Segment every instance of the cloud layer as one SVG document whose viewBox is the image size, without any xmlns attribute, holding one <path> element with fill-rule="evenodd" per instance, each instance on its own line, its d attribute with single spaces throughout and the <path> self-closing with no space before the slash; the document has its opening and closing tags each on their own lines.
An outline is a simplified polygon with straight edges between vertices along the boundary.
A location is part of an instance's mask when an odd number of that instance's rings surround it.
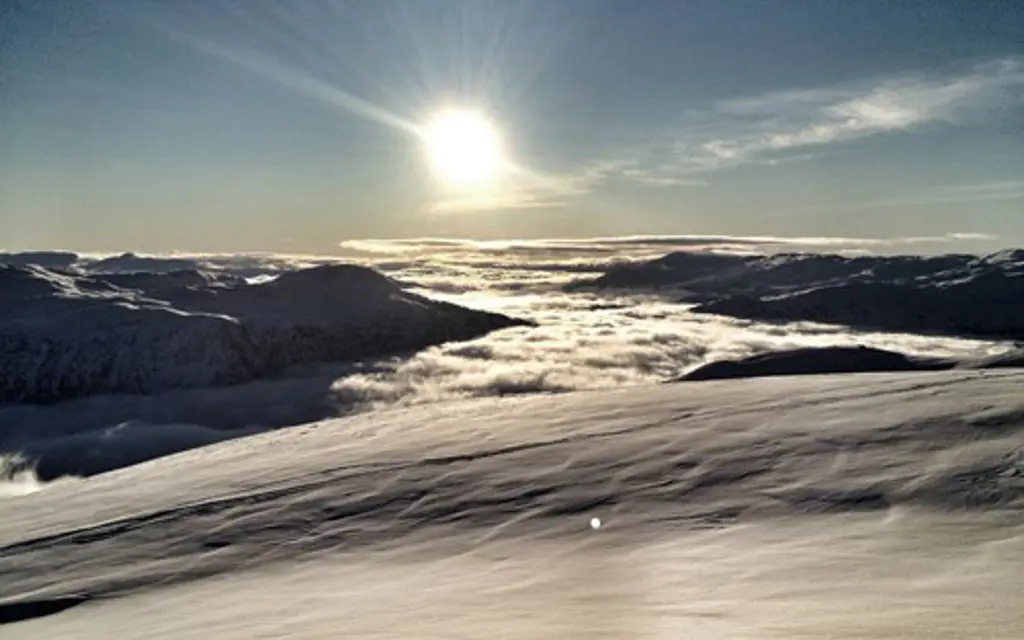
<svg viewBox="0 0 1024 640">
<path fill-rule="evenodd" d="M 590 266 L 596 271 L 611 263 L 656 257 L 672 251 L 693 250 L 707 250 L 723 252 L 758 253 L 805 251 L 847 252 L 852 251 L 927 253 L 967 247 L 987 253 L 1000 239 L 994 235 L 974 232 L 957 232 L 931 236 L 909 236 L 882 238 L 826 236 L 810 237 L 708 235 L 645 235 L 566 239 L 526 239 L 483 241 L 449 238 L 369 239 L 343 241 L 338 245 L 344 254 L 374 261 L 387 267 L 388 261 L 397 259 L 414 260 L 430 259 L 436 263 L 460 262 L 478 267 L 490 263 L 512 268 L 528 263 L 533 268 L 563 264 L 567 271 L 578 271 L 573 268 Z"/>
</svg>

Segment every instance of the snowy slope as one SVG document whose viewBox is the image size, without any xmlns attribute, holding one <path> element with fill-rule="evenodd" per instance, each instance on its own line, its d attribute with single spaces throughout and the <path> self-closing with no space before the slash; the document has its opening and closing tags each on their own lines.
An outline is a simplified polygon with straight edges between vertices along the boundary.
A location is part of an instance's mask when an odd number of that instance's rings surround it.
<svg viewBox="0 0 1024 640">
<path fill-rule="evenodd" d="M 1020 638 L 1024 630 L 1020 609 L 1024 578 L 1024 372 L 1004 370 L 763 379 L 671 385 L 559 396 L 480 400 L 369 414 L 268 433 L 184 453 L 83 481 L 65 480 L 5 501 L 0 527 L 0 617 L 24 617 L 66 607 L 66 612 L 0 626 L 4 638 L 354 637 L 359 638 L 795 638 Z"/>
<path fill-rule="evenodd" d="M 147 393 L 167 389 L 232 384 L 272 374 L 296 363 L 347 360 L 413 350 L 448 341 L 467 339 L 522 322 L 498 314 L 479 312 L 406 293 L 384 276 L 365 268 L 345 265 L 324 266 L 283 274 L 278 279 L 253 285 L 229 275 L 216 276 L 195 271 L 175 271 L 164 274 L 71 275 L 35 267 L 0 266 L 0 401 L 47 402 L 103 392 Z"/>
</svg>

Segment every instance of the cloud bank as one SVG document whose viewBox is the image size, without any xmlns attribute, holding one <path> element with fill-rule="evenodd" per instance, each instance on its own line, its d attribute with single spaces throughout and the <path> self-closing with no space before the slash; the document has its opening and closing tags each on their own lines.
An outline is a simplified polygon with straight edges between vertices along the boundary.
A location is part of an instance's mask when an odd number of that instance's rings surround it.
<svg viewBox="0 0 1024 640">
<path fill-rule="evenodd" d="M 643 235 L 566 239 L 522 239 L 485 241 L 451 238 L 372 239 L 347 240 L 338 243 L 342 252 L 350 255 L 379 260 L 389 257 L 401 257 L 409 259 L 430 257 L 437 261 L 456 260 L 473 264 L 503 259 L 511 264 L 526 262 L 536 265 L 549 261 L 602 265 L 612 262 L 656 257 L 672 251 L 699 250 L 770 253 L 784 251 L 864 251 L 887 252 L 897 251 L 924 252 L 947 251 L 950 247 L 978 244 L 987 250 L 1000 239 L 996 236 L 975 232 L 952 232 L 933 236 L 907 236 L 883 238 L 825 236 L 811 237 L 707 235 Z"/>
</svg>

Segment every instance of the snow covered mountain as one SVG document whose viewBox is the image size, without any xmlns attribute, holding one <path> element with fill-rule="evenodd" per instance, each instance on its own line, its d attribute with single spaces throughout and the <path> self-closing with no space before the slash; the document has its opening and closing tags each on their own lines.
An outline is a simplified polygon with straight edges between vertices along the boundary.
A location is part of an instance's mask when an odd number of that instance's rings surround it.
<svg viewBox="0 0 1024 640">
<path fill-rule="evenodd" d="M 756 256 L 686 252 L 673 253 L 650 262 L 616 267 L 593 280 L 574 283 L 570 289 L 667 289 L 685 302 L 696 303 L 695 312 L 769 321 L 811 321 L 872 329 L 1015 340 L 1024 339 L 1024 250 L 1010 250 L 984 257 L 958 254 L 933 257 L 905 256 L 846 256 L 822 254 L 784 254 Z"/>
<path fill-rule="evenodd" d="M 320 637 L 381 638 L 838 638 L 1021 638 L 1020 605 L 1024 587 L 1024 372 L 837 375 L 694 383 L 539 397 L 474 400 L 366 414 L 237 439 L 83 480 L 64 480 L 4 501 L 0 532 L 0 632 L 4 638 L 184 638 Z"/>
<path fill-rule="evenodd" d="M 853 347 L 831 346 L 827 347 L 812 347 L 768 352 L 740 359 L 715 361 L 702 365 L 680 377 L 680 381 L 695 381 L 787 375 L 912 371 L 941 371 L 959 368 L 974 370 L 1024 367 L 1024 351 L 1009 352 L 995 357 L 966 359 L 912 356 L 893 351 L 862 346 Z"/>
<path fill-rule="evenodd" d="M 985 270 L 1013 265 L 1024 270 L 1024 256 L 1006 254 L 1001 261 L 964 254 L 954 254 L 930 257 L 916 256 L 848 256 L 814 253 L 782 253 L 771 255 L 746 255 L 706 252 L 675 252 L 652 261 L 616 266 L 595 279 L 574 284 L 573 288 L 650 288 L 669 287 L 682 290 L 698 300 L 739 294 L 760 295 L 778 294 L 809 287 L 852 282 L 925 282 L 935 279 L 947 279 L 957 274 L 962 277 Z"/>
<path fill-rule="evenodd" d="M 291 365 L 309 362 L 350 360 L 411 351 L 449 341 L 470 339 L 494 330 L 526 323 L 500 314 L 480 312 L 404 292 L 388 278 L 367 268 L 348 265 L 330 265 L 286 273 L 271 281 L 251 285 L 238 277 L 180 270 L 163 273 L 122 273 L 82 275 L 52 271 L 39 266 L 0 266 L 0 401 L 51 402 L 83 395 L 114 392 L 145 393 L 168 389 L 232 384 L 273 374 Z"/>
<path fill-rule="evenodd" d="M 909 332 L 953 335 L 1002 340 L 1024 340 L 1024 273 L 991 272 L 934 283 L 851 282 L 809 289 L 789 294 L 759 298 L 745 295 L 733 296 L 696 306 L 694 312 L 713 313 L 742 318 L 775 321 L 810 321 L 864 328 Z"/>
<path fill-rule="evenodd" d="M 929 358 L 912 358 L 899 352 L 862 347 L 812 347 L 760 354 L 742 359 L 711 362 L 701 366 L 681 377 L 680 381 L 695 381 L 785 375 L 807 375 L 831 373 L 886 372 L 903 371 L 940 371 L 954 368 L 957 363 L 951 359 Z"/>
<path fill-rule="evenodd" d="M 78 265 L 93 273 L 142 273 L 160 274 L 197 268 L 197 260 L 187 258 L 141 256 L 131 252 L 121 254 L 95 260 L 79 261 Z"/>
<path fill-rule="evenodd" d="M 0 265 L 23 266 L 35 265 L 58 270 L 69 270 L 80 258 L 76 253 L 63 251 L 28 251 L 26 252 L 0 252 Z"/>
</svg>

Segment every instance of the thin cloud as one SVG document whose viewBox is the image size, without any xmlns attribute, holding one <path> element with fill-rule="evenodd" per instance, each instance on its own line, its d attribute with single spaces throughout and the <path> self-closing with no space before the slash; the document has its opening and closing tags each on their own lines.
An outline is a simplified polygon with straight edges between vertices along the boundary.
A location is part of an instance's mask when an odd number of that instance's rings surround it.
<svg viewBox="0 0 1024 640">
<path fill-rule="evenodd" d="M 982 183 L 955 185 L 946 185 L 912 194 L 889 198 L 859 202 L 853 205 L 846 203 L 829 204 L 801 209 L 801 211 L 827 211 L 848 210 L 852 208 L 865 209 L 876 209 L 910 207 L 922 207 L 949 204 L 966 204 L 976 202 L 1024 199 L 1024 181 L 999 181 Z"/>
<path fill-rule="evenodd" d="M 769 253 L 781 251 L 891 251 L 906 247 L 918 248 L 922 245 L 941 246 L 969 242 L 996 243 L 1000 238 L 988 234 L 972 232 L 957 232 L 933 236 L 879 238 L 827 237 L 734 236 L 722 235 L 648 235 L 592 238 L 484 241 L 447 238 L 389 239 L 366 239 L 343 241 L 339 245 L 342 250 L 362 255 L 383 256 L 401 256 L 462 263 L 491 262 L 497 258 L 512 263 L 557 261 L 561 263 L 598 261 L 604 263 L 653 258 L 672 251 L 710 251 L 736 253 Z"/>
<path fill-rule="evenodd" d="M 992 195 L 990 196 L 1002 195 L 1008 198 L 1014 198 L 1024 196 L 1024 180 L 1008 180 L 1006 181 L 995 181 L 980 183 L 957 185 L 949 185 L 943 188 L 948 192 L 976 195 Z"/>
<path fill-rule="evenodd" d="M 430 212 L 439 214 L 454 213 L 470 213 L 514 209 L 532 209 L 565 207 L 569 198 L 588 193 L 632 165 L 633 160 L 604 160 L 593 162 L 568 172 L 558 173 L 544 173 L 519 165 L 510 165 L 504 183 L 499 185 L 491 192 L 480 194 L 459 194 L 438 200 L 431 205 Z"/>
<path fill-rule="evenodd" d="M 558 200 L 542 198 L 542 194 L 521 190 L 480 195 L 469 195 L 443 199 L 434 202 L 429 209 L 430 213 L 441 214 L 477 213 L 481 212 L 514 209 L 534 209 L 563 207 L 567 203 Z"/>
<path fill-rule="evenodd" d="M 691 120 L 701 123 L 678 132 L 667 150 L 652 149 L 650 155 L 660 159 L 644 163 L 621 175 L 649 184 L 687 183 L 700 175 L 753 163 L 773 164 L 831 145 L 875 136 L 912 131 L 921 126 L 934 123 L 957 124 L 977 119 L 995 110 L 1024 103 L 1024 62 L 1017 58 L 1006 58 L 978 65 L 958 75 L 932 76 L 919 74 L 879 79 L 870 83 L 849 86 L 773 93 L 761 96 L 724 101 L 705 112 L 691 115 Z"/>
<path fill-rule="evenodd" d="M 930 124 L 960 124 L 980 119 L 1000 109 L 1024 104 L 1024 61 L 1019 58 L 1006 58 L 980 64 L 958 74 L 937 75 L 910 74 L 843 86 L 789 91 L 722 101 L 706 109 L 688 113 L 684 127 L 664 133 L 668 142 L 648 141 L 622 151 L 619 159 L 581 170 L 578 180 L 566 179 L 564 188 L 551 190 L 556 199 L 587 192 L 615 179 L 655 187 L 705 186 L 709 174 L 746 165 L 775 165 L 818 157 L 834 145 L 877 136 L 911 132 Z M 1001 188 L 991 188 L 989 198 L 1005 197 L 997 194 L 1018 191 L 1016 183 L 1001 183 Z"/>
</svg>

